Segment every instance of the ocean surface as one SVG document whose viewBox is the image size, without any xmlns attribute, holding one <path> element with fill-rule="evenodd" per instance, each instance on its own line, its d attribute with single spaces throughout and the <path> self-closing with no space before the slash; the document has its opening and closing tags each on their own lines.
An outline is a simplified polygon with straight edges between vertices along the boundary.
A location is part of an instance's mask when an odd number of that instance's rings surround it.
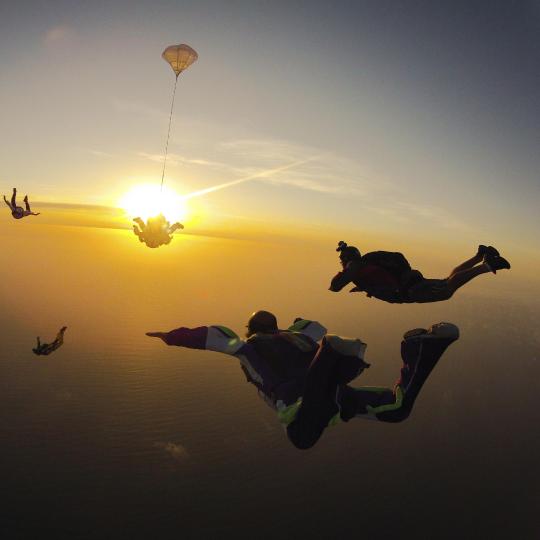
<svg viewBox="0 0 540 540">
<path fill-rule="evenodd" d="M 0 475 L 4 500 L 0 512 L 0 536 L 5 539 L 238 538 L 407 538 L 424 539 L 539 538 L 540 484 L 539 386 L 540 372 L 540 303 L 536 295 L 515 297 L 511 272 L 479 277 L 448 302 L 429 305 L 393 306 L 355 294 L 327 292 L 328 281 L 337 269 L 332 245 L 324 255 L 319 247 L 178 235 L 171 245 L 154 251 L 144 248 L 126 231 L 53 226 L 16 229 L 2 232 L 0 303 Z M 297 451 L 288 441 L 274 414 L 246 381 L 234 358 L 216 353 L 169 347 L 144 335 L 146 331 L 221 323 L 243 334 L 248 316 L 257 308 L 274 311 L 284 327 L 297 316 L 319 320 L 332 333 L 361 338 L 368 343 L 366 358 L 372 365 L 355 384 L 392 385 L 400 372 L 399 342 L 405 330 L 447 320 L 460 326 L 461 339 L 449 348 L 425 386 L 409 419 L 400 425 L 354 420 L 327 430 L 317 445 L 309 451 Z M 64 346 L 46 358 L 32 355 L 36 335 L 49 342 L 63 324 L 67 326 Z"/>
</svg>

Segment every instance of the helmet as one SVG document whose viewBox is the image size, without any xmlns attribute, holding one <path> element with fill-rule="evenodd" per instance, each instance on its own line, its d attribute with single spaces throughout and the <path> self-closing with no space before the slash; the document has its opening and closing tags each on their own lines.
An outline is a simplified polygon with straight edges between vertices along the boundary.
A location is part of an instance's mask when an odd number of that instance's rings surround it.
<svg viewBox="0 0 540 540">
<path fill-rule="evenodd" d="M 339 241 L 336 251 L 340 252 L 340 260 L 343 262 L 348 262 L 356 259 L 360 259 L 361 255 L 360 251 L 354 246 L 348 246 L 346 242 L 342 241 Z"/>
<path fill-rule="evenodd" d="M 274 314 L 270 313 L 271 312 L 261 310 L 253 313 L 248 321 L 247 327 L 248 329 L 247 335 L 250 336 L 258 332 L 267 333 L 274 333 L 278 332 L 277 320 Z"/>
</svg>

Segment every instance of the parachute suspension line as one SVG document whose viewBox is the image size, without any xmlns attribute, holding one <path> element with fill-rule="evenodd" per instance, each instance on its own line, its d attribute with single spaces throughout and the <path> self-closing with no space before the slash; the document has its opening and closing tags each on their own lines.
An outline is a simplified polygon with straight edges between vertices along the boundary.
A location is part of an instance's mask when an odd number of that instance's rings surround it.
<svg viewBox="0 0 540 540">
<path fill-rule="evenodd" d="M 166 141 L 164 158 L 162 174 L 160 192 L 162 192 L 165 173 L 166 168 L 166 164 L 168 152 L 168 148 L 170 135 L 172 119 L 175 97 L 176 90 L 178 79 L 178 74 L 176 78 L 173 91 L 172 98 L 170 113 L 168 129 L 167 137 Z"/>
</svg>

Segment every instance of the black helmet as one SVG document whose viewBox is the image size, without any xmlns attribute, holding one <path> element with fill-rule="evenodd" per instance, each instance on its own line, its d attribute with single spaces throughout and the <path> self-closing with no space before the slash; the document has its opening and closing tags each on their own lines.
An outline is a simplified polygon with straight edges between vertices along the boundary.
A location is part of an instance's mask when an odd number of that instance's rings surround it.
<svg viewBox="0 0 540 540">
<path fill-rule="evenodd" d="M 278 332 L 277 320 L 274 314 L 270 313 L 271 312 L 261 310 L 253 313 L 250 318 L 247 325 L 248 330 L 247 335 L 250 336 L 253 334 L 260 332 L 265 333 L 274 333 Z"/>
<path fill-rule="evenodd" d="M 348 246 L 346 242 L 340 240 L 336 249 L 337 252 L 340 252 L 340 260 L 343 262 L 348 262 L 357 259 L 361 259 L 361 253 L 356 247 L 352 246 Z"/>
</svg>

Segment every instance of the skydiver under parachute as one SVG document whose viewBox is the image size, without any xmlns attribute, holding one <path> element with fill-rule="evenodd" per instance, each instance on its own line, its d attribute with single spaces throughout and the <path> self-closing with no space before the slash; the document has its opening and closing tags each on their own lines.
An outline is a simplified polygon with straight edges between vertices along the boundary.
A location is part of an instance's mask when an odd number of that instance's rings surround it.
<svg viewBox="0 0 540 540">
<path fill-rule="evenodd" d="M 380 251 L 368 253 L 362 256 L 357 248 L 340 241 L 336 250 L 340 253 L 340 260 L 343 270 L 332 279 L 329 290 L 335 292 L 341 291 L 346 285 L 352 282 L 356 286 L 349 292 L 364 292 L 369 296 L 391 303 L 424 303 L 448 300 L 458 289 L 477 276 L 489 272 L 495 273 L 502 269 L 510 269 L 510 263 L 502 257 L 494 247 L 480 245 L 475 255 L 452 270 L 448 278 L 442 279 L 427 279 L 417 270 L 412 269 L 406 258 L 400 253 Z"/>
<path fill-rule="evenodd" d="M 162 58 L 170 65 L 174 72 L 176 77 L 173 91 L 163 165 L 161 184 L 161 191 L 163 188 L 172 120 L 176 90 L 179 75 L 198 59 L 198 55 L 194 49 L 184 44 L 168 46 L 162 53 Z M 133 230 L 140 242 L 144 242 L 149 248 L 156 248 L 170 243 L 172 239 L 172 235 L 176 230 L 185 228 L 181 223 L 174 223 L 172 227 L 161 212 L 158 216 L 148 218 L 146 225 L 140 217 L 132 219 L 137 224 L 133 225 Z"/>
<path fill-rule="evenodd" d="M 28 200 L 28 196 L 26 195 L 23 200 L 25 204 L 25 209 L 17 205 L 16 200 L 17 192 L 16 188 L 13 188 L 13 192 L 12 194 L 11 201 L 8 201 L 5 195 L 3 197 L 5 204 L 10 208 L 12 215 L 14 219 L 21 219 L 31 215 L 36 216 L 40 214 L 31 211 L 30 205 Z"/>
<path fill-rule="evenodd" d="M 285 426 L 289 440 L 299 449 L 308 449 L 317 442 L 326 428 L 342 421 L 347 422 L 355 417 L 395 423 L 405 420 L 411 412 L 416 398 L 429 375 L 448 346 L 460 337 L 458 328 L 449 322 L 436 324 L 427 329 L 416 329 L 406 332 L 401 343 L 402 368 L 401 375 L 394 388 L 354 387 L 348 386 L 369 365 L 363 360 L 366 344 L 358 339 L 348 339 L 326 334 L 326 329 L 317 322 L 297 318 L 287 330 L 279 330 L 275 315 L 266 311 L 258 311 L 252 315 L 248 322 L 247 340 L 243 340 L 230 329 L 220 326 L 183 327 L 167 332 L 147 332 L 148 336 L 162 339 L 166 344 L 196 349 L 203 349 L 221 352 L 237 357 L 248 382 L 256 386 L 261 397 L 277 412 L 279 421 Z"/>
<path fill-rule="evenodd" d="M 172 235 L 176 230 L 185 228 L 182 224 L 177 222 L 172 225 L 171 226 L 162 213 L 157 216 L 148 218 L 146 225 L 140 217 L 134 218 L 136 225 L 133 225 L 133 229 L 140 242 L 144 242 L 149 248 L 156 248 L 170 243 L 172 239 Z"/>
</svg>

